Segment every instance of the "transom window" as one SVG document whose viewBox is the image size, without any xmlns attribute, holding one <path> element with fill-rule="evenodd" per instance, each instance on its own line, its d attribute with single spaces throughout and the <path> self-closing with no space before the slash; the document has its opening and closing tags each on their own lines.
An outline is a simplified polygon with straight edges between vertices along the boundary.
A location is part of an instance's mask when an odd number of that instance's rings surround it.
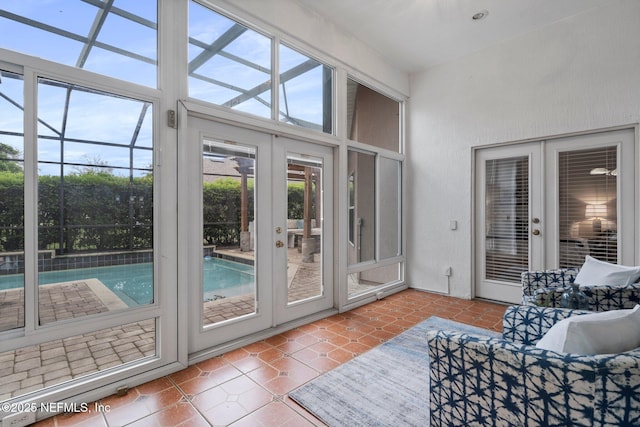
<svg viewBox="0 0 640 427">
<path fill-rule="evenodd" d="M 220 106 L 266 118 L 274 119 L 297 126 L 329 133 L 333 133 L 333 69 L 310 57 L 283 44 L 279 44 L 278 57 L 279 82 L 277 99 L 279 105 L 275 112 L 274 85 L 274 68 L 272 64 L 272 39 L 237 22 L 207 8 L 195 1 L 191 1 L 189 13 L 189 96 L 204 101 Z"/>
<path fill-rule="evenodd" d="M 157 87 L 157 0 L 121 1 L 101 0 L 50 0 L 45 2 L 25 1 L 2 2 L 0 9 L 0 47 L 43 58 L 151 87 Z"/>
</svg>

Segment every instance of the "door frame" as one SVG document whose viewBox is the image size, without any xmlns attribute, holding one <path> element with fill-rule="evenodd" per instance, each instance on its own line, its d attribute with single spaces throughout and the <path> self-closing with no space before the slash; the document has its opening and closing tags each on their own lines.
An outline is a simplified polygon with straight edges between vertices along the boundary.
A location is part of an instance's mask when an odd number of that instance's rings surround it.
<svg viewBox="0 0 640 427">
<path fill-rule="evenodd" d="M 545 236 L 545 229 L 544 208 L 534 200 L 542 200 L 542 182 L 535 183 L 535 179 L 539 176 L 533 172 L 542 168 L 543 146 L 538 142 L 528 142 L 521 144 L 495 147 L 477 151 L 474 156 L 474 193 L 475 200 L 473 212 L 473 222 L 472 242 L 473 254 L 472 261 L 474 266 L 473 295 L 478 297 L 496 300 L 504 300 L 515 303 L 521 299 L 521 288 L 510 282 L 504 282 L 484 279 L 485 265 L 484 249 L 485 239 L 484 225 L 485 216 L 483 207 L 485 191 L 484 165 L 487 160 L 515 157 L 528 157 L 528 212 L 527 222 L 529 231 L 531 227 L 531 219 L 536 217 L 540 220 L 537 226 L 541 236 Z M 539 269 L 543 267 L 543 250 L 542 239 L 528 232 L 528 269 Z"/>
<path fill-rule="evenodd" d="M 287 245 L 283 248 L 276 248 L 276 241 L 282 239 L 282 235 L 274 232 L 273 251 L 274 316 L 274 324 L 277 325 L 302 318 L 334 307 L 333 258 L 333 150 L 329 147 L 323 146 L 285 137 L 273 137 L 273 160 L 274 168 L 272 189 L 283 188 L 287 181 L 287 165 L 288 153 L 314 157 L 322 159 L 322 205 L 323 217 L 321 221 L 322 232 L 321 241 L 322 295 L 289 304 L 288 300 L 287 277 Z M 286 191 L 275 191 L 273 201 L 273 229 L 278 228 L 282 230 L 287 230 L 287 196 Z"/>
<path fill-rule="evenodd" d="M 178 197 L 178 236 L 192 236 L 179 238 L 178 249 L 178 284 L 179 330 L 187 332 L 180 334 L 179 340 L 188 350 L 188 363 L 192 364 L 282 332 L 338 312 L 333 296 L 329 299 L 330 303 L 327 307 L 300 317 L 294 316 L 290 319 L 276 319 L 274 290 L 273 248 L 275 248 L 273 205 L 265 195 L 256 194 L 256 199 L 266 199 L 267 203 L 256 219 L 261 222 L 256 224 L 260 239 L 256 239 L 257 250 L 264 254 L 260 263 L 265 265 L 262 273 L 271 288 L 261 294 L 263 311 L 253 316 L 262 327 L 244 331 L 242 335 L 232 332 L 233 326 L 224 332 L 225 325 L 203 328 L 201 323 L 194 328 L 193 306 L 198 297 L 188 283 L 202 283 L 201 247 L 193 244 L 193 235 L 200 243 L 202 230 L 201 186 L 191 184 L 202 180 L 200 167 L 179 171 L 177 176 L 179 192 Z M 264 186 L 273 186 L 273 141 L 279 138 L 286 138 L 334 150 L 321 136 L 318 140 L 297 136 L 295 130 L 285 137 L 262 125 L 261 121 L 247 117 L 246 121 L 240 122 L 229 114 L 189 101 L 179 101 L 177 105 L 178 115 L 178 165 L 191 164 L 188 160 L 195 158 L 201 159 L 202 147 L 190 147 L 189 141 L 192 124 L 196 118 L 218 127 L 217 131 L 206 133 L 212 138 L 223 141 L 230 140 L 258 147 L 262 167 L 256 167 Z M 324 235 L 327 252 L 333 254 L 334 236 L 333 231 Z M 261 147 L 242 137 L 248 134 L 258 135 L 264 142 Z M 330 288 L 332 294 L 336 285 L 333 272 L 325 278 L 325 286 Z M 333 264 L 333 258 L 327 258 L 326 264 Z M 334 219 L 334 212 L 330 211 L 326 214 Z M 190 205 L 197 201 L 197 209 Z M 200 303 L 199 314 L 202 309 Z M 282 227 L 286 229 L 286 223 Z"/>
<path fill-rule="evenodd" d="M 636 225 L 640 219 L 640 187 L 637 183 L 640 178 L 640 150 L 637 145 L 640 138 L 640 125 L 634 124 L 559 135 L 548 137 L 508 142 L 483 146 L 472 147 L 471 166 L 472 195 L 471 200 L 471 294 L 472 298 L 488 298 L 477 294 L 478 282 L 482 279 L 481 252 L 480 246 L 483 242 L 482 229 L 478 212 L 483 207 L 483 200 L 478 189 L 482 184 L 478 170 L 479 158 L 483 152 L 491 150 L 510 150 L 532 143 L 541 145 L 541 170 L 539 182 L 542 190 L 539 201 L 543 208 L 541 212 L 541 235 L 553 234 L 541 248 L 540 261 L 529 262 L 529 270 L 550 269 L 557 268 L 559 249 L 554 237 L 558 236 L 558 222 L 553 211 L 555 204 L 547 202 L 557 195 L 557 186 L 553 185 L 553 177 L 546 176 L 545 172 L 557 164 L 557 154 L 551 157 L 560 150 L 571 151 L 566 147 L 576 143 L 578 138 L 588 141 L 590 145 L 575 148 L 582 149 L 606 144 L 591 141 L 596 140 L 604 135 L 626 134 L 630 139 L 630 153 L 618 154 L 618 165 L 625 166 L 624 179 L 618 180 L 619 192 L 633 195 L 634 201 L 626 204 L 624 218 L 621 223 L 632 232 L 626 234 L 624 239 L 619 238 L 622 243 L 618 262 L 625 265 L 638 265 L 640 256 L 640 243 L 637 237 L 640 230 Z M 619 207 L 618 212 L 623 212 L 618 201 Z M 512 298 L 514 303 L 521 302 Z M 552 193 L 548 188 L 554 188 Z M 534 182 L 530 177 L 530 184 Z M 630 184 L 634 188 L 627 188 Z"/>
</svg>

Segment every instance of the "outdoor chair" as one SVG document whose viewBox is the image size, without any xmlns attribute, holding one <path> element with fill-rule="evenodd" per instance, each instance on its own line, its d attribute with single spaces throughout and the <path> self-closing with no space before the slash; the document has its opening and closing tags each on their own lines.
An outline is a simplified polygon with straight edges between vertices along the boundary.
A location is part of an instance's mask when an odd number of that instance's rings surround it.
<svg viewBox="0 0 640 427">
<path fill-rule="evenodd" d="M 595 313 L 585 311 L 527 306 L 512 306 L 506 310 L 503 320 L 503 338 L 495 338 L 458 332 L 432 330 L 427 333 L 430 362 L 430 415 L 432 427 L 452 426 L 640 426 L 640 348 L 616 354 L 599 354 L 593 355 L 561 353 L 534 346 L 556 322 L 569 317 Z"/>
</svg>

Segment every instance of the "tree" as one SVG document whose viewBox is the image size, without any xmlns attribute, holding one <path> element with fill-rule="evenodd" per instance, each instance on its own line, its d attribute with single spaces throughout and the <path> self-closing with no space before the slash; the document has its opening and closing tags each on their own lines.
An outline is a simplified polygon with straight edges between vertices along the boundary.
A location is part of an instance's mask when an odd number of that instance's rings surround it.
<svg viewBox="0 0 640 427">
<path fill-rule="evenodd" d="M 4 172 L 23 173 L 22 164 L 20 160 L 20 152 L 13 147 L 7 144 L 0 142 L 0 171 Z"/>
</svg>

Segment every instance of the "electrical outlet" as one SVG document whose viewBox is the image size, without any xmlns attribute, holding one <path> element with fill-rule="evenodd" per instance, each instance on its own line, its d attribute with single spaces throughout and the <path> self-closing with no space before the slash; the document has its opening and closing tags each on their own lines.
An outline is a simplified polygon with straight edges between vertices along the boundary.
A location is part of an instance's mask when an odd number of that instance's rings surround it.
<svg viewBox="0 0 640 427">
<path fill-rule="evenodd" d="M 452 268 L 450 266 L 445 269 L 445 276 L 451 276 L 452 274 Z"/>
<path fill-rule="evenodd" d="M 36 412 L 18 412 L 20 413 L 15 413 L 3 418 L 2 423 L 2 427 L 23 427 L 35 423 L 36 419 Z"/>
</svg>

